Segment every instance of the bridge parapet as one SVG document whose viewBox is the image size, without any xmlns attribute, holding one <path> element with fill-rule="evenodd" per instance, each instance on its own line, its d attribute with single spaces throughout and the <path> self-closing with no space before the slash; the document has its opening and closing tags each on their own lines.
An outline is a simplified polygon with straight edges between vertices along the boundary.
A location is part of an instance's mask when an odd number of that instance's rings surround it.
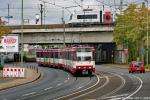
<svg viewBox="0 0 150 100">
<path fill-rule="evenodd" d="M 106 32 L 104 31 L 112 32 L 113 30 L 113 26 L 99 26 L 95 27 L 76 27 L 68 28 L 70 27 L 65 28 L 65 31 L 66 32 Z M 52 33 L 59 32 L 63 32 L 64 30 L 63 28 L 48 28 L 50 29 L 44 28 L 46 29 L 42 28 L 44 29 L 23 29 L 23 32 L 26 33 L 38 33 L 36 32 L 41 33 L 45 33 L 50 32 L 48 33 L 54 32 Z M 13 29 L 12 32 L 15 33 L 21 33 L 21 29 Z"/>
</svg>

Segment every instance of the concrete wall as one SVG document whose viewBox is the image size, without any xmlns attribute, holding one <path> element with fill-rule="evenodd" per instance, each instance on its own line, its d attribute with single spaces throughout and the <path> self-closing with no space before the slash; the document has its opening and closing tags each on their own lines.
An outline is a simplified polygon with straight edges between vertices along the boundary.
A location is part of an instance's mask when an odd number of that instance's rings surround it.
<svg viewBox="0 0 150 100">
<path fill-rule="evenodd" d="M 75 32 L 77 33 L 73 32 L 75 33 L 65 33 L 65 42 L 68 43 L 109 43 L 113 41 L 113 36 L 112 32 L 83 32 L 85 33 L 81 32 Z M 23 38 L 24 43 L 38 43 L 36 44 L 41 43 L 63 43 L 64 37 L 63 39 L 64 35 L 63 33 L 30 33 L 22 35 L 24 36 L 24 40 Z M 21 40 L 21 39 L 22 38 L 18 39 Z"/>
</svg>

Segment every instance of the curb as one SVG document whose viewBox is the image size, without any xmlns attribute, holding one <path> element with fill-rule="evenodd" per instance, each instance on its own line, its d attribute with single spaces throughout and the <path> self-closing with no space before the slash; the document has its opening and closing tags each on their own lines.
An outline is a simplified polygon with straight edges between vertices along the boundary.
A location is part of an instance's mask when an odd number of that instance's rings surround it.
<svg viewBox="0 0 150 100">
<path fill-rule="evenodd" d="M 7 87 L 4 87 L 0 88 L 0 91 L 5 90 L 11 88 L 12 88 L 23 85 L 37 81 L 39 78 L 40 80 L 41 74 L 41 72 L 39 72 L 38 77 L 35 78 L 35 79 L 28 82 L 24 82 L 16 84 L 11 85 Z M 16 80 L 17 80 L 17 79 L 16 78 Z M 15 80 L 14 79 L 14 81 L 15 81 Z M 6 83 L 7 83 L 7 82 L 6 81 Z M 4 84 L 5 84 L 5 83 L 4 82 Z"/>
</svg>

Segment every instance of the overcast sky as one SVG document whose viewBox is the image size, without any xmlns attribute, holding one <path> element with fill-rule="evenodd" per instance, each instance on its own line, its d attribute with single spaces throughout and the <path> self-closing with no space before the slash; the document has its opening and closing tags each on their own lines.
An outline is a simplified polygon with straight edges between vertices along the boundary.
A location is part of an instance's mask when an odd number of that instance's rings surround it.
<svg viewBox="0 0 150 100">
<path fill-rule="evenodd" d="M 45 8 L 46 9 L 45 12 L 46 17 L 45 18 L 45 23 L 48 24 L 52 24 L 63 23 L 61 22 L 62 14 L 62 9 L 61 7 L 66 7 L 73 6 L 81 5 L 83 4 L 83 8 L 87 8 L 89 4 L 90 9 L 91 8 L 100 9 L 102 9 L 102 5 L 105 5 L 105 10 L 115 10 L 115 7 L 116 9 L 119 7 L 117 7 L 112 6 L 111 8 L 108 6 L 113 5 L 119 5 L 120 1 L 120 0 L 45 0 L 39 1 L 41 0 L 24 0 L 24 19 L 29 19 L 29 24 L 35 24 L 36 13 L 40 15 L 40 4 L 44 4 L 42 1 L 44 1 L 46 2 L 45 5 L 46 5 Z M 10 6 L 10 16 L 12 16 L 14 17 L 10 19 L 9 24 L 12 25 L 20 25 L 21 23 L 21 1 L 23 0 L 0 0 L 0 17 L 2 17 L 2 19 L 7 21 L 8 20 L 4 17 L 7 16 L 8 16 L 8 3 Z M 68 21 L 70 14 L 74 12 L 75 11 L 81 10 L 81 7 L 79 6 L 77 7 L 72 7 L 67 9 L 70 11 L 65 10 L 65 21 Z M 122 3 L 126 4 L 132 2 L 140 2 L 143 0 L 123 0 L 124 2 Z M 60 7 L 55 6 L 56 4 L 57 5 L 62 6 Z M 81 3 L 81 1 L 83 1 L 83 3 Z M 54 3 L 55 5 L 53 5 Z"/>
</svg>

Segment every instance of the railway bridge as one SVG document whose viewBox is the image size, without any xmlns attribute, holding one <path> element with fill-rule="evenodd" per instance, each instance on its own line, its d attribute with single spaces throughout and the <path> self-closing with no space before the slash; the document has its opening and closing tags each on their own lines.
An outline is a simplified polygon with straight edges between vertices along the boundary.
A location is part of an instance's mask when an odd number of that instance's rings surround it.
<svg viewBox="0 0 150 100">
<path fill-rule="evenodd" d="M 64 26 L 60 24 L 56 24 L 58 25 L 42 25 L 44 26 L 38 25 L 27 25 L 23 26 L 23 40 L 21 39 L 21 35 L 22 31 L 21 30 L 21 26 L 11 26 L 13 35 L 14 34 L 18 34 L 20 38 L 19 37 L 20 44 L 22 40 L 25 46 L 26 45 L 33 46 L 52 47 L 62 47 L 64 43 L 68 46 L 71 45 L 78 44 L 82 45 L 83 44 L 88 44 L 92 45 L 96 47 L 96 62 L 99 63 L 108 63 L 112 62 L 112 58 L 111 56 L 112 50 L 114 50 L 113 35 L 113 25 L 107 25 L 91 26 L 73 27 L 66 25 Z"/>
</svg>

